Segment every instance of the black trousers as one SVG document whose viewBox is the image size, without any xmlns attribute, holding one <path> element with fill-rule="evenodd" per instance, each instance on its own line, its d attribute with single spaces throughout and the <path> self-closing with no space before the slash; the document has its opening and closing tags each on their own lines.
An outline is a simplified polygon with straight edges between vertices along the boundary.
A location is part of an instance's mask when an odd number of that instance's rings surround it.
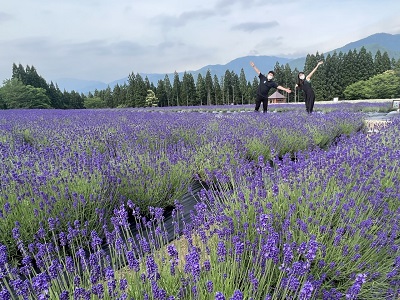
<svg viewBox="0 0 400 300">
<path fill-rule="evenodd" d="M 259 109 L 261 105 L 261 102 L 263 105 L 263 112 L 267 112 L 268 106 L 268 97 L 257 94 L 256 101 L 255 111 L 259 111 Z"/>
<path fill-rule="evenodd" d="M 309 113 L 312 113 L 313 111 L 313 109 L 315 101 L 315 95 L 313 92 L 312 94 L 305 98 L 306 111 Z"/>
</svg>

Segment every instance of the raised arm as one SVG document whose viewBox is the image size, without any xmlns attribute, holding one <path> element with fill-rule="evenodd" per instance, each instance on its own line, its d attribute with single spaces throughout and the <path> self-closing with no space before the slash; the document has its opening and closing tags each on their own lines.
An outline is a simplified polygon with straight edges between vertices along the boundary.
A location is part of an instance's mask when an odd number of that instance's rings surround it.
<svg viewBox="0 0 400 300">
<path fill-rule="evenodd" d="M 307 75 L 306 80 L 309 81 L 311 77 L 315 72 L 320 65 L 324 63 L 321 61 L 319 62 L 318 62 L 315 68 Z"/>
<path fill-rule="evenodd" d="M 257 74 L 258 76 L 260 74 L 260 70 L 255 66 L 254 62 L 250 62 L 250 64 L 253 68 Z"/>
</svg>

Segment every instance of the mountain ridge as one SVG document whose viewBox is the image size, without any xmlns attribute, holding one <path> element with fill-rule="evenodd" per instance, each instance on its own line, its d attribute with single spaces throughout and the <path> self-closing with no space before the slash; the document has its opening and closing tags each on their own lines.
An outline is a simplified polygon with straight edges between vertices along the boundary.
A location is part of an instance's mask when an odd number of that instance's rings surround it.
<svg viewBox="0 0 400 300">
<path fill-rule="evenodd" d="M 264 72 L 272 71 L 277 62 L 282 65 L 288 63 L 291 68 L 301 70 L 303 69 L 306 57 L 292 59 L 275 56 L 246 56 L 237 58 L 225 64 L 208 65 L 196 70 L 186 72 L 191 73 L 196 80 L 199 73 L 204 76 L 209 69 L 212 76 L 216 75 L 219 78 L 224 75 L 226 70 L 232 70 L 239 75 L 242 67 L 248 81 L 255 76 L 254 70 L 250 67 L 249 62 L 253 60 L 258 67 Z M 374 56 L 379 49 L 382 53 L 387 52 L 390 58 L 400 59 L 400 34 L 376 33 L 365 38 L 352 42 L 323 54 L 325 57 L 329 54 L 337 53 L 341 52 L 346 53 L 350 50 L 360 50 L 362 46 Z M 112 90 L 117 84 L 122 85 L 127 82 L 128 76 L 108 83 L 99 81 L 83 80 L 72 78 L 60 78 L 54 81 L 58 85 L 61 90 L 74 91 L 82 93 L 86 93 L 105 89 L 109 86 Z M 174 72 L 165 74 L 153 73 L 138 73 L 144 78 L 146 77 L 156 86 L 159 80 L 164 80 L 166 74 L 173 83 Z M 182 80 L 184 72 L 177 72 Z"/>
</svg>

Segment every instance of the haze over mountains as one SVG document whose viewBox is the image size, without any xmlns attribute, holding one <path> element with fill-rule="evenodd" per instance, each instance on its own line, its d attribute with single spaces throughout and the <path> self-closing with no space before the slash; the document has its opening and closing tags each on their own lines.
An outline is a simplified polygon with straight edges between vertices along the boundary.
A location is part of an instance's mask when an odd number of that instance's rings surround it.
<svg viewBox="0 0 400 300">
<path fill-rule="evenodd" d="M 306 57 L 291 59 L 273 56 L 246 56 L 235 59 L 224 65 L 207 65 L 198 70 L 192 71 L 187 70 L 186 73 L 191 73 L 196 81 L 199 72 L 204 76 L 209 69 L 212 76 L 217 75 L 219 78 L 224 75 L 226 70 L 233 71 L 239 75 L 242 67 L 249 82 L 257 75 L 248 63 L 253 60 L 263 73 L 273 69 L 277 62 L 282 65 L 289 64 L 292 69 L 296 68 L 302 71 Z M 379 49 L 383 54 L 386 50 L 390 58 L 395 58 L 396 60 L 400 58 L 400 34 L 377 33 L 360 40 L 349 43 L 340 48 L 334 49 L 324 54 L 325 58 L 329 53 L 340 52 L 346 53 L 350 50 L 358 50 L 363 46 L 374 55 Z M 127 81 L 129 73 L 127 77 L 119 79 L 109 83 L 97 81 L 91 81 L 68 78 L 62 78 L 55 80 L 61 90 L 71 91 L 73 90 L 80 93 L 86 93 L 90 91 L 106 89 L 108 85 L 112 90 L 116 84 L 122 85 Z M 146 77 L 157 86 L 157 82 L 164 79 L 166 74 L 154 74 L 139 73 L 143 79 Z M 174 72 L 167 74 L 170 78 L 172 85 L 173 81 Z M 184 72 L 178 72 L 181 79 Z M 315 54 L 318 50 L 317 48 L 314 53 L 309 54 Z M 136 74 L 135 70 L 131 71 Z"/>
</svg>

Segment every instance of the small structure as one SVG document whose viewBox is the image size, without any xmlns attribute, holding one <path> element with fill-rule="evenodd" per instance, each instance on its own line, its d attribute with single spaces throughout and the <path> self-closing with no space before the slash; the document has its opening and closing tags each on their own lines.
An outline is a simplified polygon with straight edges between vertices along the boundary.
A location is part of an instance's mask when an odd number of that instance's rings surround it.
<svg viewBox="0 0 400 300">
<path fill-rule="evenodd" d="M 272 95 L 268 97 L 269 101 L 269 103 L 286 103 L 286 97 L 278 92 L 279 91 L 275 91 Z"/>
</svg>

